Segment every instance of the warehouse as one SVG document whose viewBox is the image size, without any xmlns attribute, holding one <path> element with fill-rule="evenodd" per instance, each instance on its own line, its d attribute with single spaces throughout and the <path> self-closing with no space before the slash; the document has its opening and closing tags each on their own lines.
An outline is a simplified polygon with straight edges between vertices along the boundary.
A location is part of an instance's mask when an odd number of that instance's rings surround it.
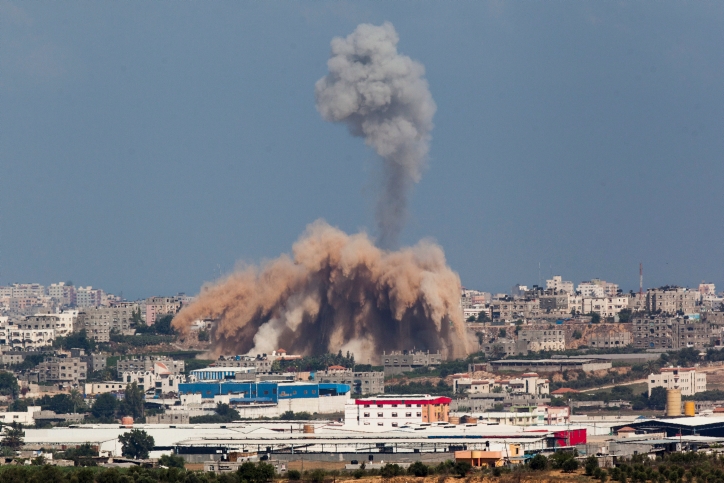
<svg viewBox="0 0 724 483">
<path fill-rule="evenodd" d="M 693 417 L 684 417 L 657 419 L 646 419 L 640 420 L 620 426 L 614 427 L 614 431 L 617 431 L 623 427 L 628 426 L 635 429 L 637 434 L 644 433 L 658 433 L 665 432 L 667 437 L 695 435 L 700 436 L 717 437 L 719 438 L 724 437 L 724 417 L 716 416 L 697 416 Z"/>
</svg>

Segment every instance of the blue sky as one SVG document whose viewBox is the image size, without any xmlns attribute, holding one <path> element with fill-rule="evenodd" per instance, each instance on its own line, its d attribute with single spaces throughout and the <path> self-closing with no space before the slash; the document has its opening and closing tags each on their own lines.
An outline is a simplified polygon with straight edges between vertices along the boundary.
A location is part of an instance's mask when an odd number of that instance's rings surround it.
<svg viewBox="0 0 724 483">
<path fill-rule="evenodd" d="M 350 34 L 359 23 L 392 22 L 400 35 L 399 51 L 424 64 L 437 111 L 428 166 L 412 195 L 402 243 L 410 244 L 428 236 L 440 243 L 466 287 L 507 291 L 514 283 L 537 284 L 539 262 L 545 279 L 552 271 L 574 282 L 597 277 L 637 288 L 639 261 L 644 263 L 645 285 L 724 283 L 724 226 L 718 218 L 724 199 L 722 184 L 724 144 L 724 5 L 720 2 L 70 2 L 0 2 L 0 284 L 27 281 L 46 283 L 71 279 L 132 298 L 179 292 L 196 293 L 201 284 L 233 269 L 237 262 L 255 263 L 287 252 L 307 224 L 320 217 L 347 231 L 373 230 L 380 162 L 361 139 L 351 137 L 343 126 L 324 122 L 314 108 L 314 82 L 325 74 L 331 38 Z"/>
</svg>

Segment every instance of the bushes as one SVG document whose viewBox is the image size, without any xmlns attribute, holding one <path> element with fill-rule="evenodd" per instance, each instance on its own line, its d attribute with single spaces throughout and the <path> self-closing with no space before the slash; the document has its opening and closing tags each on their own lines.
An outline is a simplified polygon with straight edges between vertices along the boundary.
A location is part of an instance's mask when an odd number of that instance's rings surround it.
<svg viewBox="0 0 724 483">
<path fill-rule="evenodd" d="M 428 466 L 421 462 L 417 461 L 408 467 L 408 474 L 418 477 L 423 477 L 428 476 L 430 470 Z"/>
<path fill-rule="evenodd" d="M 380 471 L 380 475 L 385 478 L 389 478 L 404 475 L 405 471 L 403 468 L 396 464 L 391 464 L 387 463 Z"/>
<path fill-rule="evenodd" d="M 301 472 L 297 470 L 289 470 L 287 473 L 287 477 L 289 480 L 296 481 L 301 479 Z"/>
<path fill-rule="evenodd" d="M 548 460 L 545 456 L 541 454 L 537 454 L 530 460 L 529 465 L 530 469 L 537 471 L 541 471 L 547 469 L 548 465 Z"/>
</svg>

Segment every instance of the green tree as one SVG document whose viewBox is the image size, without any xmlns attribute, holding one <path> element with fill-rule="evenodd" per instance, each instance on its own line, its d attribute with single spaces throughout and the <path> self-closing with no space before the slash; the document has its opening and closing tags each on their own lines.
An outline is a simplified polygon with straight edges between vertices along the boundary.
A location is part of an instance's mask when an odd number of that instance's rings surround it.
<svg viewBox="0 0 724 483">
<path fill-rule="evenodd" d="M 116 411 L 118 407 L 118 400 L 111 394 L 105 393 L 97 396 L 91 410 L 92 415 L 96 418 L 104 420 L 114 419 Z"/>
<path fill-rule="evenodd" d="M 390 478 L 403 475 L 405 471 L 403 468 L 396 464 L 392 464 L 388 463 L 380 470 L 380 475 L 384 478 Z"/>
<path fill-rule="evenodd" d="M 546 469 L 548 465 L 548 459 L 544 455 L 540 454 L 536 454 L 529 462 L 529 466 L 532 470 L 541 471 Z"/>
<path fill-rule="evenodd" d="M 656 410 L 661 410 L 665 409 L 667 400 L 666 389 L 662 387 L 656 387 L 652 389 L 651 394 L 648 398 L 648 408 Z"/>
<path fill-rule="evenodd" d="M 596 324 L 600 323 L 601 319 L 601 317 L 599 313 L 595 312 L 592 312 L 588 314 L 591 318 L 591 322 L 592 324 Z"/>
<path fill-rule="evenodd" d="M 131 318 L 131 322 L 134 327 L 139 327 L 137 326 L 145 325 L 145 322 L 143 320 L 141 310 L 139 306 L 138 308 L 133 310 L 132 313 Z"/>
<path fill-rule="evenodd" d="M 144 396 L 142 391 L 134 381 L 132 384 L 128 384 L 125 390 L 124 398 L 120 405 L 121 414 L 125 416 L 130 416 L 134 418 L 134 420 L 138 420 L 144 417 Z"/>
<path fill-rule="evenodd" d="M 574 458 L 570 458 L 566 460 L 565 460 L 561 466 L 561 469 L 565 472 L 572 472 L 578 469 L 579 464 L 577 460 Z"/>
<path fill-rule="evenodd" d="M 483 311 L 479 312 L 477 319 L 478 322 L 480 322 L 484 323 L 489 321 L 490 320 L 488 315 L 486 311 Z"/>
<path fill-rule="evenodd" d="M 420 461 L 413 462 L 408 468 L 408 474 L 418 477 L 423 477 L 428 476 L 429 472 L 429 467 Z"/>
<path fill-rule="evenodd" d="M 57 337 L 52 345 L 57 348 L 62 348 L 68 350 L 73 348 L 84 349 L 88 353 L 92 352 L 95 348 L 96 345 L 94 340 L 88 338 L 85 328 L 79 331 L 79 332 L 71 334 L 65 337 Z"/>
<path fill-rule="evenodd" d="M 287 478 L 292 481 L 296 481 L 301 479 L 301 474 L 299 470 L 288 470 L 287 473 Z"/>
<path fill-rule="evenodd" d="M 20 390 L 17 379 L 15 375 L 9 372 L 5 371 L 0 371 L 0 395 L 10 396 L 17 399 Z"/>
<path fill-rule="evenodd" d="M 19 450 L 24 444 L 24 440 L 23 439 L 25 435 L 22 425 L 14 421 L 11 425 L 5 427 L 5 431 L 3 439 L 0 442 L 0 446 L 9 448 L 15 451 Z"/>
<path fill-rule="evenodd" d="M 470 316 L 465 320 L 468 322 L 475 322 L 476 319 L 475 316 L 472 315 Z"/>
<path fill-rule="evenodd" d="M 136 459 L 147 459 L 150 451 L 152 450 L 155 444 L 154 438 L 143 430 L 135 429 L 119 436 L 118 439 L 122 446 L 122 453 L 124 457 Z"/>
<path fill-rule="evenodd" d="M 573 339 L 574 339 L 578 340 L 582 338 L 582 334 L 581 331 L 576 329 L 574 331 L 572 335 Z"/>
<path fill-rule="evenodd" d="M 461 478 L 465 477 L 470 471 L 472 467 L 470 463 L 465 461 L 459 461 L 454 464 L 453 471 Z"/>
<path fill-rule="evenodd" d="M 593 476 L 595 471 L 599 469 L 599 465 L 598 460 L 595 455 L 590 455 L 585 461 L 585 474 L 588 476 Z"/>
<path fill-rule="evenodd" d="M 309 480 L 313 483 L 323 483 L 326 475 L 326 472 L 322 469 L 316 469 L 309 472 L 308 473 Z"/>
<path fill-rule="evenodd" d="M 240 483 L 265 483 L 272 480 L 275 474 L 274 467 L 270 464 L 260 462 L 257 464 L 250 462 L 246 462 L 241 465 L 237 471 L 237 476 Z"/>
<path fill-rule="evenodd" d="M 505 328 L 501 328 L 499 331 L 498 336 L 500 338 L 505 338 L 507 334 L 507 333 Z"/>
<path fill-rule="evenodd" d="M 172 455 L 162 455 L 158 462 L 159 465 L 168 467 L 169 468 L 185 468 L 185 462 L 184 457 L 171 454 Z"/>
<path fill-rule="evenodd" d="M 98 456 L 98 452 L 94 450 L 90 443 L 85 443 L 75 448 L 69 448 L 64 451 L 64 459 L 73 460 L 76 466 L 89 466 L 94 465 L 92 458 Z"/>
<path fill-rule="evenodd" d="M 157 319 L 154 324 L 154 328 L 156 333 L 164 335 L 172 335 L 176 332 L 171 325 L 171 323 L 174 317 L 174 314 L 167 314 Z"/>
</svg>

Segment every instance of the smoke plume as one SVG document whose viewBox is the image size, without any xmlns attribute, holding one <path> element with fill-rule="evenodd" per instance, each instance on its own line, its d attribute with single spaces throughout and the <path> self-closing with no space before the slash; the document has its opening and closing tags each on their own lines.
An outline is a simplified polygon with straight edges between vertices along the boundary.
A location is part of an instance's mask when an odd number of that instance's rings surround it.
<svg viewBox="0 0 724 483">
<path fill-rule="evenodd" d="M 424 78 L 424 66 L 397 52 L 398 36 L 392 24 L 387 22 L 380 26 L 361 24 L 347 38 L 334 38 L 331 43 L 331 56 L 328 62 L 329 74 L 316 82 L 316 107 L 325 120 L 346 123 L 351 134 L 365 138 L 365 143 L 374 148 L 383 161 L 383 173 L 384 181 L 376 212 L 379 234 L 378 242 L 383 248 L 395 247 L 405 219 L 407 197 L 412 184 L 419 181 L 422 168 L 428 153 L 432 120 L 436 107 Z"/>
<path fill-rule="evenodd" d="M 460 279 L 447 265 L 442 248 L 426 240 L 412 247 L 390 252 L 378 249 L 365 233 L 349 235 L 321 221 L 313 223 L 293 246 L 292 256 L 284 255 L 259 267 L 251 266 L 241 269 L 215 284 L 205 286 L 195 302 L 185 308 L 174 318 L 173 326 L 185 334 L 196 319 L 211 318 L 219 321 L 212 337 L 216 354 L 268 353 L 281 347 L 292 353 L 309 354 L 350 350 L 360 362 L 377 361 L 377 353 L 404 348 L 439 349 L 448 357 L 460 357 L 466 354 L 465 330 L 460 305 Z"/>
</svg>

